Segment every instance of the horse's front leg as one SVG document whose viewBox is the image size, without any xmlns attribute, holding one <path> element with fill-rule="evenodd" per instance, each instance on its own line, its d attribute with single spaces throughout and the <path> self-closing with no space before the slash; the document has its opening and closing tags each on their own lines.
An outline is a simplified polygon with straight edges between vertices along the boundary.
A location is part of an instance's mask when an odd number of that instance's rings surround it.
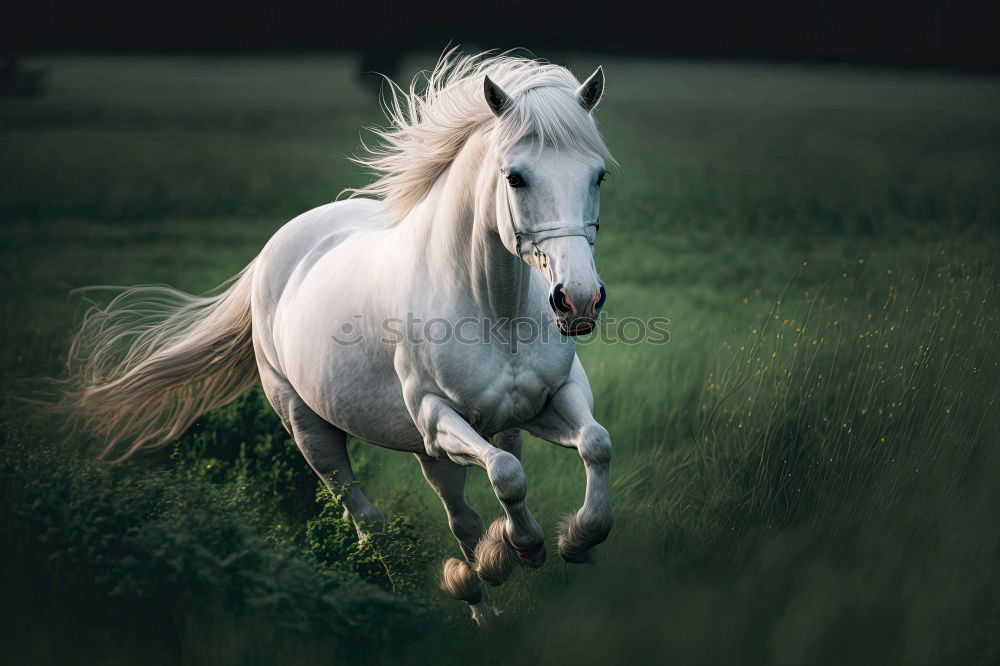
<svg viewBox="0 0 1000 666">
<path fill-rule="evenodd" d="M 606 539 L 613 523 L 609 491 L 609 465 L 611 457 L 611 444 L 608 432 L 594 418 L 592 413 L 593 399 L 588 380 L 578 359 L 576 359 L 568 380 L 552 397 L 543 411 L 523 427 L 539 438 L 570 448 L 577 449 L 584 463 L 586 476 L 585 503 L 565 524 L 560 535 L 558 549 L 561 556 L 569 562 L 587 562 L 592 548 Z"/>
</svg>

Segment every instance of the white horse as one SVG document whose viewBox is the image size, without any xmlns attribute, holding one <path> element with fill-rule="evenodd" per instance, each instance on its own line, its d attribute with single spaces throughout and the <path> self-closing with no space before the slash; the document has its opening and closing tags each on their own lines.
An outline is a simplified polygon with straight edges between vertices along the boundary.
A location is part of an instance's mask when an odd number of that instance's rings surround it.
<svg viewBox="0 0 1000 666">
<path fill-rule="evenodd" d="M 270 402 L 315 472 L 338 493 L 360 532 L 378 529 L 384 518 L 355 481 L 346 446 L 347 434 L 377 445 L 414 454 L 441 501 L 466 559 L 445 562 L 442 586 L 455 597 L 468 602 L 477 623 L 495 614 L 483 598 L 478 578 L 495 585 L 507 578 L 515 561 L 540 567 L 546 556 L 542 530 L 526 506 L 527 481 L 520 462 L 522 430 L 580 453 L 586 472 L 585 502 L 563 527 L 557 550 L 568 562 L 586 562 L 590 550 L 606 538 L 612 526 L 608 473 L 611 450 L 609 434 L 592 416 L 593 396 L 571 336 L 591 331 L 606 297 L 592 258 L 598 226 L 599 188 L 610 156 L 591 114 L 603 94 L 604 78 L 600 68 L 581 85 L 564 67 L 508 56 L 444 57 L 421 90 L 395 88 L 387 110 L 392 127 L 378 132 L 382 145 L 358 160 L 378 173 L 377 181 L 344 200 L 311 210 L 283 226 L 248 267 L 213 295 L 197 298 L 167 287 L 141 286 L 124 290 L 106 309 L 92 309 L 72 345 L 69 400 L 85 426 L 109 442 L 105 454 L 125 448 L 121 457 L 179 436 L 203 412 L 232 400 L 260 380 Z M 465 499 L 466 466 L 483 467 L 505 514 L 484 533 L 481 518 Z"/>
</svg>

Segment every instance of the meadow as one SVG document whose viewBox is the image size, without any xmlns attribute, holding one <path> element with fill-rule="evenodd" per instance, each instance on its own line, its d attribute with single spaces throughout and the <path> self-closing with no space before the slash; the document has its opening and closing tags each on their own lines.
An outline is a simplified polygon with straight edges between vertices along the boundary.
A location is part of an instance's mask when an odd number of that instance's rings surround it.
<svg viewBox="0 0 1000 666">
<path fill-rule="evenodd" d="M 354 58 L 52 58 L 46 97 L 0 100 L 0 245 L 2 284 L 0 532 L 3 542 L 0 656 L 8 663 L 197 664 L 446 663 L 988 664 L 1000 657 L 1000 144 L 1000 91 L 995 78 L 953 73 L 778 64 L 648 61 L 578 56 L 563 59 L 581 77 L 603 63 L 609 87 L 597 117 L 620 164 L 604 185 L 597 262 L 609 293 L 607 316 L 669 317 L 670 342 L 662 345 L 584 340 L 578 349 L 596 394 L 596 416 L 612 433 L 615 529 L 591 566 L 566 565 L 554 553 L 540 571 L 522 569 L 487 596 L 506 613 L 504 626 L 485 634 L 435 585 L 442 560 L 458 554 L 440 505 L 411 457 L 352 442 L 354 465 L 369 497 L 393 518 L 385 534 L 363 546 L 313 476 L 258 390 L 201 419 L 178 443 L 114 466 L 95 460 L 92 441 L 62 432 L 56 418 L 17 399 L 37 390 L 36 378 L 61 376 L 68 340 L 91 295 L 68 294 L 84 285 L 166 283 L 198 294 L 241 269 L 285 221 L 368 179 L 345 158 L 359 148 L 360 127 L 382 119 L 372 90 L 358 83 Z M 530 438 L 524 447 L 529 503 L 549 537 L 583 497 L 583 471 L 576 454 Z M 483 474 L 472 473 L 469 496 L 487 521 L 501 513 Z M 407 72 L 434 64 L 427 54 L 407 60 Z"/>
</svg>

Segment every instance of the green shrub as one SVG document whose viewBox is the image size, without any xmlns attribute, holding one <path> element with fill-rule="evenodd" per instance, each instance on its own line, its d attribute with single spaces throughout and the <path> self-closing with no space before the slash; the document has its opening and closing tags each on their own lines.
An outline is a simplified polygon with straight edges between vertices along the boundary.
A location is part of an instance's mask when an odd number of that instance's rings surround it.
<svg viewBox="0 0 1000 666">
<path fill-rule="evenodd" d="M 406 517 L 396 517 L 388 520 L 381 532 L 368 534 L 364 540 L 359 539 L 353 523 L 349 517 L 344 516 L 342 503 L 320 484 L 316 492 L 316 501 L 322 508 L 320 515 L 306 523 L 306 548 L 317 560 L 327 566 L 338 570 L 355 572 L 364 580 L 395 592 L 414 591 L 427 581 L 426 574 L 432 558 L 423 545 L 412 522 Z"/>
<path fill-rule="evenodd" d="M 140 460 L 114 466 L 73 455 L 54 445 L 31 444 L 12 438 L 6 444 L 0 474 L 6 507 L 2 523 L 5 541 L 13 546 L 18 562 L 27 563 L 45 586 L 85 607 L 99 608 L 125 622 L 143 620 L 161 625 L 166 631 L 177 630 L 192 613 L 214 617 L 244 617 L 248 623 L 256 619 L 288 631 L 328 636 L 346 646 L 391 632 L 400 622 L 422 611 L 421 602 L 409 595 L 393 594 L 371 574 L 369 556 L 376 550 L 355 547 L 344 555 L 351 562 L 341 563 L 329 557 L 324 560 L 304 554 L 289 541 L 261 535 L 262 514 L 256 510 L 257 497 L 247 496 L 234 486 L 237 476 L 226 484 L 192 477 L 186 469 L 149 469 Z M 394 579 L 410 581 L 413 574 L 405 570 L 418 543 L 398 518 L 379 545 L 391 558 Z M 406 538 L 399 551 L 407 556 L 396 556 L 395 539 Z"/>
<path fill-rule="evenodd" d="M 306 520 L 319 512 L 314 500 L 317 477 L 285 430 L 259 387 L 255 387 L 232 403 L 202 416 L 189 432 L 174 445 L 171 458 L 180 473 L 190 477 L 228 486 L 237 491 L 257 508 L 268 532 L 298 539 Z"/>
</svg>

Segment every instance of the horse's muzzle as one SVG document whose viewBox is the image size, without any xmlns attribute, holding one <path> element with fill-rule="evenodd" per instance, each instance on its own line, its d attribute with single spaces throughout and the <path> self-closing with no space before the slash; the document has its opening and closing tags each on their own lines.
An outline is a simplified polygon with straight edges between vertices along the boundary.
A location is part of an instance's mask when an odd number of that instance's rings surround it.
<svg viewBox="0 0 1000 666">
<path fill-rule="evenodd" d="M 552 287 L 549 296 L 549 304 L 555 316 L 556 324 L 563 335 L 570 336 L 585 335 L 591 333 L 596 325 L 596 320 L 606 300 L 606 289 L 601 283 L 587 299 L 583 308 L 578 307 L 569 290 L 565 289 L 562 283 L 558 283 Z"/>
</svg>

